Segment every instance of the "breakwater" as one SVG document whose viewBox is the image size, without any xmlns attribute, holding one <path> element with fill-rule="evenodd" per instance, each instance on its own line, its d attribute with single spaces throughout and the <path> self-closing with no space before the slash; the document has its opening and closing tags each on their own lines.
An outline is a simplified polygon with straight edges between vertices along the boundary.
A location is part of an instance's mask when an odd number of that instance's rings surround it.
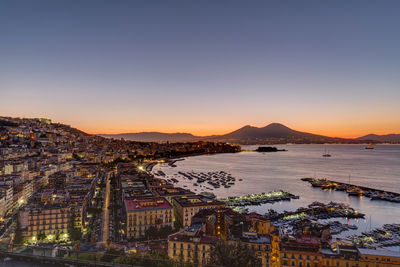
<svg viewBox="0 0 400 267">
<path fill-rule="evenodd" d="M 368 197 L 372 200 L 376 200 L 387 201 L 391 202 L 400 203 L 400 193 L 391 192 L 383 190 L 371 188 L 363 186 L 360 186 L 348 183 L 344 183 L 325 179 L 309 178 L 303 178 L 300 180 L 308 182 L 314 187 L 320 188 L 325 190 L 330 189 L 340 191 L 345 191 L 348 195 L 357 196 L 364 196 Z"/>
</svg>

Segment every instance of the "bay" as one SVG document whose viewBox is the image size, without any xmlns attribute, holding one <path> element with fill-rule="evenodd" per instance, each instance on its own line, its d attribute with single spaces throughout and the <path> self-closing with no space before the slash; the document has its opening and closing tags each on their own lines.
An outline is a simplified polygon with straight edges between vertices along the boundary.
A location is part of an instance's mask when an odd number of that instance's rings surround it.
<svg viewBox="0 0 400 267">
<path fill-rule="evenodd" d="M 309 183 L 299 180 L 305 177 L 325 178 L 341 182 L 349 182 L 353 184 L 400 193 L 400 145 L 375 145 L 373 150 L 365 149 L 365 145 L 308 145 L 276 145 L 280 149 L 285 149 L 289 151 L 263 153 L 248 151 L 231 154 L 218 154 L 189 157 L 175 163 L 176 167 L 165 164 L 156 165 L 153 169 L 153 174 L 161 170 L 167 175 L 161 178 L 175 178 L 179 181 L 176 186 L 184 187 L 198 193 L 211 190 L 193 185 L 196 180 L 187 180 L 177 172 L 207 172 L 224 171 L 236 178 L 236 184 L 228 188 L 222 187 L 211 191 L 219 198 L 265 192 L 276 190 L 283 190 L 301 196 L 298 200 L 249 207 L 250 211 L 254 211 L 263 214 L 269 209 L 280 211 L 286 210 L 291 211 L 308 205 L 315 201 L 326 203 L 333 201 L 347 204 L 366 215 L 365 219 L 348 222 L 358 226 L 358 230 L 343 232 L 340 236 L 360 233 L 388 223 L 400 223 L 400 204 L 382 201 L 373 201 L 365 197 L 348 196 L 345 192 L 335 191 L 324 191 L 318 188 L 313 188 Z M 242 146 L 246 150 L 254 150 L 258 146 Z M 322 157 L 326 150 L 333 157 Z M 347 219 L 343 218 L 339 221 L 347 223 Z"/>
</svg>

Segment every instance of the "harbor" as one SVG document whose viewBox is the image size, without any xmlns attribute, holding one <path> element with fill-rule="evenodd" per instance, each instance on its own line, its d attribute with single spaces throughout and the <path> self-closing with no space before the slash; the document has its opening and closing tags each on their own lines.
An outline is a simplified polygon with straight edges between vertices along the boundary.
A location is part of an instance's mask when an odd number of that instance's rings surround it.
<svg viewBox="0 0 400 267">
<path fill-rule="evenodd" d="M 357 185 L 388 192 L 400 192 L 398 177 L 387 172 L 388 169 L 392 169 L 398 174 L 400 170 L 400 165 L 391 163 L 397 163 L 400 155 L 399 146 L 383 145 L 371 151 L 364 149 L 365 145 L 329 145 L 329 152 L 335 155 L 331 161 L 321 157 L 321 152 L 325 150 L 325 145 L 283 145 L 278 147 L 289 151 L 278 153 L 259 153 L 253 152 L 259 146 L 244 146 L 248 151 L 232 154 L 206 155 L 186 158 L 182 161 L 176 162 L 177 167 L 172 167 L 165 163 L 157 164 L 153 169 L 152 174 L 161 170 L 166 176 L 155 175 L 164 179 L 174 179 L 178 181 L 173 185 L 204 194 L 204 192 L 212 193 L 217 199 L 221 199 L 238 196 L 283 190 L 301 198 L 288 201 L 282 201 L 257 205 L 233 207 L 235 211 L 243 212 L 265 214 L 271 209 L 278 213 L 293 212 L 302 207 L 306 208 L 315 201 L 327 204 L 331 202 L 342 203 L 351 207 L 357 212 L 365 214 L 364 218 L 347 219 L 346 216 L 324 219 L 325 214 L 321 214 L 316 225 L 331 224 L 331 234 L 339 238 L 346 238 L 352 235 L 359 235 L 370 230 L 382 228 L 384 224 L 397 223 L 400 216 L 400 206 L 396 202 L 373 200 L 364 196 L 359 197 L 350 195 L 345 191 L 315 188 L 299 179 L 303 177 L 325 178 L 331 181 L 339 181 L 345 184 Z M 188 179 L 179 174 L 179 171 L 185 173 L 203 173 L 224 171 L 236 179 L 235 185 L 228 188 L 215 188 L 205 182 L 195 187 L 196 179 Z M 368 167 L 376 162 L 381 162 L 372 173 Z M 349 162 L 348 157 L 359 158 L 354 162 Z M 398 251 L 398 247 L 387 247 L 391 250 Z M 298 223 L 308 218 L 298 218 Z M 348 175 L 352 174 L 350 184 Z M 314 223 L 316 219 L 310 219 Z M 297 220 L 293 217 L 292 222 Z"/>
<path fill-rule="evenodd" d="M 376 249 L 377 248 L 400 246 L 400 224 L 384 224 L 381 228 L 377 228 L 373 230 L 368 232 L 364 232 L 360 235 L 354 235 L 347 238 L 353 242 L 353 243 L 359 247 Z"/>
<path fill-rule="evenodd" d="M 349 223 L 349 219 L 363 219 L 366 215 L 345 204 L 332 202 L 326 204 L 318 202 L 314 202 L 306 207 L 301 207 L 294 211 L 288 211 L 278 212 L 272 209 L 271 209 L 264 215 L 266 219 L 270 220 L 272 224 L 281 227 L 286 234 L 296 234 L 296 232 L 302 232 L 305 227 L 307 227 L 316 231 L 320 231 L 319 235 L 326 229 L 330 229 L 330 235 L 336 235 L 349 230 L 357 230 L 357 226 Z M 336 219 L 342 219 L 343 221 L 347 220 L 348 223 L 342 223 Z"/>
<path fill-rule="evenodd" d="M 314 202 L 306 207 L 301 207 L 294 211 L 286 211 L 279 213 L 271 209 L 265 214 L 266 218 L 272 221 L 298 219 L 298 218 L 305 219 L 316 220 L 336 218 L 344 218 L 351 219 L 364 218 L 365 214 L 359 212 L 350 206 L 343 203 L 339 203 L 331 202 L 327 204 L 322 203 L 318 202 Z"/>
<path fill-rule="evenodd" d="M 350 196 L 364 196 L 369 198 L 372 200 L 376 200 L 387 201 L 396 203 L 400 203 L 400 194 L 398 193 L 361 186 L 356 185 L 348 183 L 343 183 L 325 179 L 309 178 L 302 178 L 301 180 L 310 183 L 314 187 L 319 188 L 325 190 L 329 190 L 344 191 Z"/>
</svg>

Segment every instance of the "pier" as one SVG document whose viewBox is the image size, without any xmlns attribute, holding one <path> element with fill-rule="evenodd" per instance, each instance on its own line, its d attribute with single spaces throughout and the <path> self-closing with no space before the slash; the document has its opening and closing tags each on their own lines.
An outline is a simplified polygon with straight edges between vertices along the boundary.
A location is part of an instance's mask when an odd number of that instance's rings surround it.
<svg viewBox="0 0 400 267">
<path fill-rule="evenodd" d="M 400 193 L 398 193 L 377 189 L 361 186 L 356 185 L 348 183 L 344 183 L 325 179 L 307 178 L 303 178 L 300 180 L 308 182 L 314 187 L 325 189 L 331 189 L 339 191 L 345 191 L 348 195 L 357 196 L 364 196 L 368 197 L 372 200 L 379 200 L 400 203 Z"/>
<path fill-rule="evenodd" d="M 272 203 L 282 201 L 289 201 L 292 199 L 298 199 L 299 197 L 292 194 L 291 193 L 280 190 L 278 191 L 272 191 L 267 193 L 255 194 L 251 194 L 243 196 L 230 197 L 222 199 L 220 199 L 220 201 L 225 202 L 228 207 L 235 207 L 246 206 L 259 205 L 268 203 Z"/>
</svg>

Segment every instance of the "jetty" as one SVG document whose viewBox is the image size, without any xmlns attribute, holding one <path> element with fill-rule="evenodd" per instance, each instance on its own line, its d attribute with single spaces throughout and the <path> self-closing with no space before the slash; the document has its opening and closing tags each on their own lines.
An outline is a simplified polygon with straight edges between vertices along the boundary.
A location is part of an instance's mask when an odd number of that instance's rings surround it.
<svg viewBox="0 0 400 267">
<path fill-rule="evenodd" d="M 289 201 L 292 199 L 298 199 L 299 197 L 292 194 L 291 193 L 280 190 L 278 191 L 272 191 L 267 193 L 253 194 L 246 195 L 242 196 L 228 197 L 229 198 L 220 199 L 220 201 L 225 202 L 228 207 L 235 207 L 248 206 L 259 205 L 268 203 L 272 203 L 282 201 Z"/>
<path fill-rule="evenodd" d="M 325 179 L 309 178 L 303 178 L 300 180 L 308 182 L 314 187 L 316 187 L 325 190 L 329 189 L 339 191 L 345 191 L 348 195 L 353 196 L 363 196 L 368 197 L 372 200 L 379 200 L 400 203 L 400 193 L 391 192 L 383 190 L 371 188 L 363 186 L 360 186 L 348 183 L 339 182 Z"/>
</svg>

